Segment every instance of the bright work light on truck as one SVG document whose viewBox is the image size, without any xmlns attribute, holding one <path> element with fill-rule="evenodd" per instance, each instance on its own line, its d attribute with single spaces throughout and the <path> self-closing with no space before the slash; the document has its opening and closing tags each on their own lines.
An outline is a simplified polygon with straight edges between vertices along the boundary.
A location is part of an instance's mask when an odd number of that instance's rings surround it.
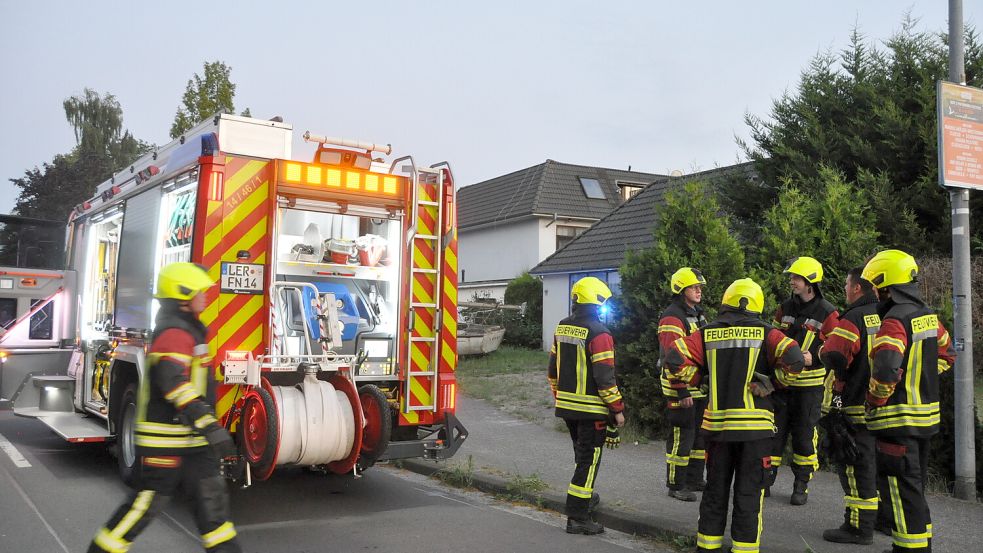
<svg viewBox="0 0 983 553">
<path fill-rule="evenodd" d="M 399 176 L 374 173 L 357 169 L 341 168 L 319 164 L 286 161 L 280 164 L 279 173 L 281 182 L 286 185 L 296 185 L 306 189 L 325 189 L 366 196 L 401 198 L 407 179 Z"/>
</svg>

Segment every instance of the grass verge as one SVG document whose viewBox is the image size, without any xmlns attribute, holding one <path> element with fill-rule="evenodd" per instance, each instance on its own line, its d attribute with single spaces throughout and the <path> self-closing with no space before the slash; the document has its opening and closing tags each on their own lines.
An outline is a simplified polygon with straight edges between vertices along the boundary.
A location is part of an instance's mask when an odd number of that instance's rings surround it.
<svg viewBox="0 0 983 553">
<path fill-rule="evenodd" d="M 474 483 L 474 463 L 473 458 L 470 454 L 465 461 L 457 463 L 434 473 L 434 477 L 448 485 L 459 488 L 472 488 Z"/>
<path fill-rule="evenodd" d="M 488 355 L 462 357 L 456 372 L 461 391 L 471 397 L 485 400 L 503 411 L 523 420 L 535 422 L 551 428 L 553 424 L 553 401 L 546 378 L 548 354 L 542 351 L 510 347 L 502 347 Z"/>
</svg>

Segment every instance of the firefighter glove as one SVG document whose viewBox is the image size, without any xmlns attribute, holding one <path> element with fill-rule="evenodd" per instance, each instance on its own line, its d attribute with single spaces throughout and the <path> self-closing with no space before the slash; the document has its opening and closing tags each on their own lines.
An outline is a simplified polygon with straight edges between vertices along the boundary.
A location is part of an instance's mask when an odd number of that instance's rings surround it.
<svg viewBox="0 0 983 553">
<path fill-rule="evenodd" d="M 860 457 L 860 451 L 853 436 L 855 432 L 852 424 L 842 411 L 834 409 L 820 419 L 819 425 L 826 431 L 826 437 L 824 443 L 831 459 L 835 462 L 854 465 Z"/>
<path fill-rule="evenodd" d="M 772 394 L 775 388 L 769 376 L 756 372 L 754 372 L 752 381 L 749 384 L 749 388 L 753 396 L 766 397 Z"/>
<path fill-rule="evenodd" d="M 211 424 L 203 432 L 204 436 L 220 458 L 224 458 L 237 455 L 237 449 L 230 434 L 225 428 L 218 424 Z"/>
<path fill-rule="evenodd" d="M 620 433 L 618 428 L 614 426 L 608 425 L 606 429 L 605 442 L 605 446 L 609 449 L 615 449 L 620 446 L 621 440 Z"/>
</svg>

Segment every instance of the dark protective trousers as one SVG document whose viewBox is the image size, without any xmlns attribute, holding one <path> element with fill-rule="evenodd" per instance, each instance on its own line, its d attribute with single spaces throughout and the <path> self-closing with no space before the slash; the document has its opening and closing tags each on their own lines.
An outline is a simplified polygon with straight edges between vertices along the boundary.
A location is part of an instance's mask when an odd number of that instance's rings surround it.
<svg viewBox="0 0 983 553">
<path fill-rule="evenodd" d="M 879 504 L 874 439 L 864 426 L 856 425 L 853 437 L 859 451 L 859 456 L 854 464 L 840 464 L 836 467 L 844 494 L 845 511 L 844 516 L 844 523 L 865 535 L 871 535 L 874 530 L 875 521 L 880 518 L 879 509 L 883 510 Z M 888 508 L 884 521 L 890 517 Z"/>
<path fill-rule="evenodd" d="M 819 466 L 816 450 L 818 434 L 816 429 L 821 413 L 821 403 L 824 390 L 820 387 L 778 390 L 774 394 L 776 435 L 771 449 L 772 472 L 766 485 L 771 486 L 781 464 L 787 438 L 791 436 L 793 454 L 791 467 L 796 482 L 807 484 L 811 479 L 814 472 Z"/>
<path fill-rule="evenodd" d="M 924 488 L 928 465 L 928 454 L 929 438 L 903 437 L 878 437 L 875 444 L 877 468 L 879 473 L 881 486 L 880 493 L 883 501 L 889 501 L 893 510 L 893 551 L 897 553 L 930 552 L 932 534 L 930 512 L 924 493 Z"/>
<path fill-rule="evenodd" d="M 589 518 L 588 509 L 601 459 L 604 444 L 607 425 L 605 421 L 564 419 L 569 430 L 573 445 L 576 465 L 574 473 L 568 488 L 566 503 L 566 511 L 569 518 L 584 521 Z"/>
<path fill-rule="evenodd" d="M 760 533 L 762 526 L 761 510 L 763 502 L 763 488 L 767 472 L 770 468 L 770 455 L 771 439 L 766 438 L 757 440 L 733 442 L 707 441 L 707 486 L 701 498 L 697 540 L 698 551 L 720 551 L 723 547 L 723 535 L 726 525 L 731 488 L 733 484 L 733 509 L 731 525 L 732 551 L 736 553 L 758 553 L 760 546 Z"/>
<path fill-rule="evenodd" d="M 220 461 L 210 447 L 201 447 L 192 453 L 179 457 L 142 457 L 137 489 L 115 512 L 104 527 L 99 530 L 88 550 L 89 553 L 128 551 L 133 542 L 158 514 L 167 498 L 182 488 L 192 490 L 195 502 L 195 520 L 200 533 L 204 549 L 211 553 L 238 553 L 242 551 L 236 539 L 236 531 L 231 521 L 228 489 L 219 472 Z"/>
<path fill-rule="evenodd" d="M 696 485 L 703 481 L 705 462 L 704 438 L 700 429 L 707 402 L 707 398 L 693 399 L 693 408 L 668 409 L 667 417 L 671 427 L 671 432 L 667 439 L 666 448 L 666 481 L 669 490 L 695 489 Z"/>
</svg>

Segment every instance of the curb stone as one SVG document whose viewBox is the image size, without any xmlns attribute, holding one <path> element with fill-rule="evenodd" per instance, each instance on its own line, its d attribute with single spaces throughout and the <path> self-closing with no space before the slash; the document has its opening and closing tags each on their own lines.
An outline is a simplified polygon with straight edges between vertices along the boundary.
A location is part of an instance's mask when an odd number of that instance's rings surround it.
<svg viewBox="0 0 983 553">
<path fill-rule="evenodd" d="M 608 528 L 632 535 L 656 538 L 665 541 L 671 541 L 679 538 L 696 541 L 691 528 L 685 528 L 673 521 L 644 516 L 606 505 L 603 493 L 601 495 L 601 504 L 595 512 L 595 519 Z M 565 513 L 566 496 L 549 489 L 541 492 L 531 493 L 523 491 L 517 494 L 524 501 L 561 514 Z M 472 487 L 482 492 L 497 495 L 517 495 L 508 488 L 509 479 L 475 470 L 472 474 L 473 478 Z M 405 459 L 401 461 L 401 467 L 412 472 L 430 477 L 447 468 L 446 462 Z"/>
</svg>

